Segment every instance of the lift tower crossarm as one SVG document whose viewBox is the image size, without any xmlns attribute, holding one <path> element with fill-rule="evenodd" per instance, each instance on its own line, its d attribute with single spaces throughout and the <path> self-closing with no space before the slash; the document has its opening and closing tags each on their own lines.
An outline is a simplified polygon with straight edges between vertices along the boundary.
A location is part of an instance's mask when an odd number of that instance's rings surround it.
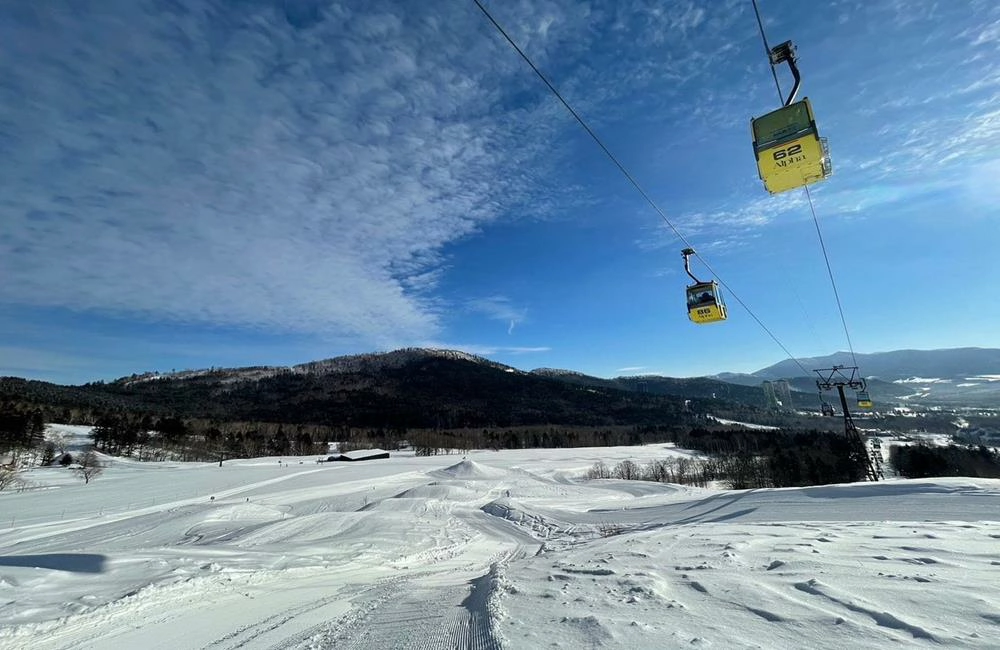
<svg viewBox="0 0 1000 650">
<path fill-rule="evenodd" d="M 867 387 L 864 379 L 858 376 L 858 368 L 855 366 L 836 365 L 831 368 L 813 370 L 821 377 L 816 382 L 817 386 L 821 391 L 826 390 L 831 390 L 838 386 L 845 386 L 854 390 L 863 390 Z M 850 372 L 849 376 L 847 373 L 848 369 Z"/>
</svg>

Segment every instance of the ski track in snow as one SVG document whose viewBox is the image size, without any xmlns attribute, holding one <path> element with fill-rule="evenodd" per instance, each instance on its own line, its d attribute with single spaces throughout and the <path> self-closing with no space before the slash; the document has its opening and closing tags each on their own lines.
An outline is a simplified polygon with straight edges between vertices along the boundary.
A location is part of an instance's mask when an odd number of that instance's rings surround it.
<svg viewBox="0 0 1000 650">
<path fill-rule="evenodd" d="M 0 648 L 41 650 L 156 648 L 308 650 L 347 649 L 655 648 L 684 647 L 773 648 L 996 647 L 1000 624 L 1000 480 L 948 479 L 732 492 L 636 482 L 580 478 L 595 461 L 646 460 L 687 453 L 662 446 L 492 452 L 422 458 L 400 453 L 386 460 L 316 466 L 313 458 L 232 460 L 225 464 L 116 462 L 86 487 L 58 469 L 34 470 L 28 477 L 40 490 L 0 494 Z"/>
</svg>

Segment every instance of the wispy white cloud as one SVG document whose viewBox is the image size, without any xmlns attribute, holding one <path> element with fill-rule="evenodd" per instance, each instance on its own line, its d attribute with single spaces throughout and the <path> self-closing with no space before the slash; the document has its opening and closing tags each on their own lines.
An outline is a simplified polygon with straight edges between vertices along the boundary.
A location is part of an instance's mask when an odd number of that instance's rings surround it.
<svg viewBox="0 0 1000 650">
<path fill-rule="evenodd" d="M 973 205 L 983 209 L 982 215 L 994 215 L 997 207 L 1000 203 L 1000 162 L 1000 158 L 991 161 L 970 167 L 959 183 L 960 197 Z"/>
<path fill-rule="evenodd" d="M 527 205 L 534 217 L 570 200 L 570 190 L 547 178 L 565 154 L 552 134 L 577 128 L 471 5 L 417 9 L 396 3 L 337 4 L 313 0 L 235 5 L 218 0 L 110 0 L 83 14 L 68 1 L 8 10 L 0 24 L 0 38 L 11 55 L 0 58 L 0 139 L 6 151 L 0 163 L 5 185 L 0 204 L 0 302 L 63 307 L 146 318 L 354 336 L 379 344 L 440 334 L 445 309 L 434 293 L 447 268 L 442 249 Z M 743 10 L 736 0 L 705 7 L 690 0 L 668 4 L 535 1 L 493 7 L 518 41 L 597 123 L 624 115 L 616 98 L 645 96 L 640 89 L 664 88 L 649 100 L 675 111 L 671 100 L 685 91 L 662 79 L 691 80 L 717 64 L 731 45 L 693 47 L 705 33 L 722 34 Z M 523 309 L 504 318 L 509 330 L 524 319 Z M 631 49 L 637 36 L 653 53 Z"/>
<path fill-rule="evenodd" d="M 969 187 L 963 178 L 967 171 L 1000 158 L 1000 121 L 995 110 L 1000 97 L 1000 69 L 996 62 L 995 26 L 1000 23 L 1000 4 L 979 0 L 952 3 L 872 2 L 842 0 L 830 7 L 842 25 L 830 30 L 827 21 L 803 22 L 796 31 L 807 95 L 812 93 L 822 134 L 830 137 L 835 181 L 814 187 L 813 197 L 821 216 L 869 218 L 875 206 L 914 200 L 931 192 Z M 721 248 L 740 246 L 756 231 L 788 219 L 808 219 L 810 215 L 801 192 L 748 200 L 738 191 L 735 198 L 706 210 L 686 210 L 674 219 L 684 233 L 692 233 Z M 893 44 L 893 54 L 863 58 L 842 55 L 847 43 L 861 53 L 890 40 Z M 798 15 L 776 14 L 772 32 L 780 32 Z M 741 102 L 730 99 L 711 106 L 731 110 Z M 758 90 L 741 85 L 753 97 Z M 906 74 L 907 83 L 900 83 L 900 74 Z"/>
<path fill-rule="evenodd" d="M 450 349 L 457 350 L 481 356 L 504 355 L 515 355 L 532 354 L 548 352 L 553 348 L 546 346 L 504 346 L 484 344 L 448 343 L 433 341 L 423 342 L 422 347 L 441 349 Z"/>
<path fill-rule="evenodd" d="M 960 173 L 961 168 L 997 157 L 1000 135 L 995 107 L 1000 96 L 1000 68 L 995 55 L 999 45 L 995 34 L 1000 21 L 1000 4 L 986 0 L 969 0 L 959 3 L 914 3 L 898 0 L 886 3 L 862 3 L 852 6 L 854 24 L 879 24 L 885 27 L 859 37 L 858 48 L 864 43 L 893 41 L 894 55 L 875 57 L 862 75 L 858 76 L 854 91 L 839 98 L 841 111 L 830 114 L 829 124 L 846 138 L 849 151 L 831 140 L 835 167 L 858 181 L 902 185 L 915 181 L 937 183 Z M 899 83 L 901 70 L 905 70 L 906 84 Z M 846 58 L 842 66 L 853 65 Z"/>
<path fill-rule="evenodd" d="M 64 353 L 31 347 L 17 346 L 0 346 L 0 376 L 14 376 L 47 379 L 51 377 L 64 377 L 68 375 L 79 375 L 101 364 L 98 358 Z"/>
<path fill-rule="evenodd" d="M 624 367 L 616 369 L 616 372 L 626 372 L 624 373 L 636 372 L 647 369 L 647 366 L 627 366 L 629 367 Z"/>
<path fill-rule="evenodd" d="M 109 2 L 79 14 L 69 3 L 7 11 L 0 36 L 9 51 L 0 64 L 0 142 L 4 143 L 0 232 L 0 301 L 144 316 L 153 319 L 259 326 L 270 329 L 350 334 L 376 341 L 432 335 L 440 329 L 440 307 L 432 295 L 443 269 L 442 247 L 480 229 L 531 192 L 533 180 L 514 169 L 528 159 L 537 172 L 547 163 L 537 156 L 546 122 L 529 120 L 530 110 L 507 120 L 494 115 L 501 86 L 516 62 L 493 64 L 498 44 L 465 36 L 482 18 L 466 10 L 444 16 L 376 3 L 365 8 L 309 2 L 239 5 L 193 2 Z"/>
<path fill-rule="evenodd" d="M 517 355 L 524 354 L 530 354 L 548 352 L 552 350 L 552 348 L 547 346 L 529 346 L 513 347 L 507 346 L 509 347 L 502 347 L 496 348 L 496 353 Z"/>
<path fill-rule="evenodd" d="M 985 45 L 993 46 L 994 49 L 1000 47 L 1000 20 L 996 20 L 964 32 L 962 36 L 972 36 L 972 45 L 976 46 Z"/>
<path fill-rule="evenodd" d="M 593 204 L 610 190 L 558 174 L 569 156 L 579 156 L 580 130 L 470 4 L 340 3 L 306 0 L 233 4 L 217 0 L 106 0 L 83 12 L 69 0 L 6 6 L 0 25 L 0 272 L 0 302 L 357 338 L 380 347 L 442 337 L 449 308 L 436 292 L 451 263 L 444 255 L 448 245 L 481 232 L 496 221 L 564 209 L 569 201 Z M 832 213 L 855 214 L 895 195 L 915 179 L 951 182 L 938 172 L 970 160 L 987 170 L 1000 145 L 1000 71 L 994 59 L 999 5 L 991 0 L 969 0 L 965 4 L 837 1 L 828 9 L 837 20 L 800 21 L 808 85 L 829 91 L 822 126 L 843 137 L 832 142 L 836 173 L 874 183 L 866 192 L 819 188 L 813 196 Z M 748 2 L 516 0 L 490 6 L 523 47 L 598 130 L 632 126 L 643 146 L 621 157 L 673 164 L 694 139 L 716 145 L 720 133 L 746 138 L 746 118 L 774 97 Z M 764 229 L 783 220 L 809 218 L 799 193 L 768 198 L 755 180 L 746 142 L 720 152 L 723 163 L 744 155 L 746 173 L 730 196 L 695 197 L 670 216 L 701 251 L 747 245 Z M 869 60 L 860 76 L 857 56 L 842 56 L 846 31 L 913 52 L 914 88 L 900 92 L 898 58 Z M 513 329 L 528 313 L 502 296 L 471 301 L 460 295 L 455 302 Z M 796 12 L 817 11 L 797 6 L 765 16 L 776 34 L 785 34 Z M 673 244 L 673 234 L 659 231 L 641 244 L 649 249 Z M 855 120 L 861 105 L 871 119 Z"/>
<path fill-rule="evenodd" d="M 799 193 L 787 193 L 773 197 L 767 194 L 748 201 L 737 198 L 714 202 L 707 210 L 682 212 L 672 221 L 699 252 L 720 251 L 752 245 L 759 234 L 760 229 L 776 222 L 808 217 L 806 198 Z M 678 239 L 673 230 L 663 222 L 652 229 L 652 235 L 636 241 L 638 247 L 646 251 L 678 246 Z"/>
<path fill-rule="evenodd" d="M 484 315 L 488 318 L 504 322 L 508 324 L 507 330 L 508 334 L 512 334 L 515 327 L 525 321 L 528 311 L 526 307 L 516 307 L 509 298 L 502 296 L 491 296 L 469 300 L 467 305 L 470 310 Z"/>
</svg>

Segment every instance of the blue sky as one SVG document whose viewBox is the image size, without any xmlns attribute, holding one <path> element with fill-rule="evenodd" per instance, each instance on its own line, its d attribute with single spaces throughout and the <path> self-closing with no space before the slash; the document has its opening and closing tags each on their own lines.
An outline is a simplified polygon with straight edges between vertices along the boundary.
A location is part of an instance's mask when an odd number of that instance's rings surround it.
<svg viewBox="0 0 1000 650">
<path fill-rule="evenodd" d="M 648 373 L 682 376 L 760 369 L 785 355 L 730 295 L 730 321 L 700 328 L 686 320 L 681 244 L 469 0 L 415 2 L 120 0 L 52 2 L 4 4 L 0 19 L 0 373 L 74 384 L 150 370 L 293 363 L 414 345 L 465 349 L 520 368 L 561 367 L 603 376 Z M 1000 4 L 990 0 L 760 0 L 769 40 L 796 42 L 804 87 L 831 148 L 835 175 L 812 191 L 856 352 L 968 346 L 1000 347 L 1000 265 Z M 756 177 L 748 120 L 778 106 L 749 0 L 520 0 L 488 3 L 495 16 L 597 132 L 716 272 L 796 356 L 818 356 L 847 347 L 805 195 L 799 190 L 771 198 Z"/>
</svg>

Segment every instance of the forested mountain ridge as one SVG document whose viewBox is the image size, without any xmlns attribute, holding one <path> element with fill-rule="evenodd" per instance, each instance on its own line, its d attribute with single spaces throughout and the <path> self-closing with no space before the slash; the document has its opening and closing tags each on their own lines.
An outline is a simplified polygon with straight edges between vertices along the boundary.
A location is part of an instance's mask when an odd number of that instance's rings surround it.
<svg viewBox="0 0 1000 650">
<path fill-rule="evenodd" d="M 353 355 L 285 368 L 261 367 L 188 371 L 167 374 L 149 373 L 72 388 L 9 378 L 0 384 L 0 400 L 16 399 L 53 406 L 84 407 L 99 411 L 109 408 L 224 421 L 256 421 L 399 429 L 422 428 L 501 427 L 537 425 L 603 426 L 680 423 L 695 419 L 699 413 L 713 412 L 736 417 L 752 416 L 765 403 L 761 389 L 733 386 L 734 392 L 712 398 L 710 393 L 686 397 L 681 389 L 670 393 L 594 378 L 595 385 L 520 370 L 465 353 L 439 350 L 406 349 L 383 354 Z M 724 383 L 715 381 L 721 393 Z"/>
<path fill-rule="evenodd" d="M 684 423 L 705 414 L 762 421 L 768 400 L 762 385 L 764 378 L 750 375 L 731 375 L 731 381 L 708 377 L 682 379 L 658 376 L 599 378 L 572 371 L 544 368 L 526 372 L 485 358 L 458 351 L 410 348 L 391 352 L 344 356 L 286 367 L 264 366 L 136 374 L 110 382 L 97 382 L 80 386 L 64 386 L 16 378 L 0 378 L 0 402 L 45 409 L 47 416 L 62 421 L 91 421 L 97 415 L 113 411 L 225 421 L 249 421 L 399 429 L 422 428 L 500 427 L 538 425 L 599 426 Z M 921 377 L 916 380 L 869 379 L 869 387 L 878 405 L 975 397 L 989 401 L 1000 385 L 984 372 L 981 382 Z M 907 351 L 888 354 L 897 368 L 921 370 L 911 362 L 915 358 L 931 358 L 961 378 L 974 376 L 972 372 L 992 369 L 992 350 L 961 349 L 949 358 L 944 350 L 928 356 Z M 789 376 L 791 392 L 782 398 L 784 407 L 817 409 L 818 399 L 812 378 Z M 815 365 L 840 359 L 830 357 L 807 360 Z M 780 364 L 761 372 L 775 379 Z M 933 386 L 918 385 L 912 381 L 931 381 Z M 888 368 L 872 362 L 871 369 Z"/>
<path fill-rule="evenodd" d="M 661 395 L 688 398 L 715 399 L 756 406 L 764 405 L 766 401 L 761 380 L 757 380 L 753 385 L 748 384 L 732 383 L 709 377 L 675 378 L 654 375 L 632 376 L 622 376 L 610 379 L 605 379 L 571 371 L 543 368 L 531 371 L 532 373 L 579 385 L 629 391 L 642 394 Z M 792 405 L 815 406 L 815 391 L 807 395 L 792 393 Z"/>
</svg>

